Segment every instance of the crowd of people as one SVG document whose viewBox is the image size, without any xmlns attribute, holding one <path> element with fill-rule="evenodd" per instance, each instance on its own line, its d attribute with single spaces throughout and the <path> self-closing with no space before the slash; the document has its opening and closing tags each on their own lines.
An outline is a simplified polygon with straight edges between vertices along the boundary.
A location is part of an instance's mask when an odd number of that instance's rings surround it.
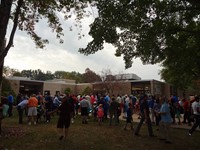
<svg viewBox="0 0 200 150">
<path fill-rule="evenodd" d="M 33 94 L 29 97 L 25 95 L 18 94 L 16 98 L 16 102 L 14 102 L 14 98 L 11 93 L 7 98 L 7 101 L 1 101 L 0 106 L 0 121 L 5 117 L 5 111 L 7 111 L 6 115 L 11 118 L 13 114 L 13 105 L 15 105 L 18 111 L 19 120 L 19 124 L 24 123 L 23 116 L 26 115 L 28 119 L 27 124 L 29 125 L 36 124 L 43 121 L 47 123 L 51 122 L 52 115 L 60 115 L 57 123 L 57 127 L 60 131 L 60 140 L 67 137 L 69 127 L 71 123 L 74 123 L 74 118 L 80 114 L 82 118 L 81 119 L 82 124 L 88 124 L 89 118 L 93 117 L 93 120 L 98 122 L 98 125 L 101 126 L 108 118 L 110 126 L 114 125 L 118 125 L 120 122 L 120 118 L 125 119 L 124 124 L 124 130 L 128 130 L 128 126 L 130 123 L 130 128 L 133 132 L 135 136 L 139 136 L 140 130 L 145 121 L 148 128 L 148 133 L 151 138 L 155 136 L 153 131 L 152 124 L 154 124 L 158 127 L 160 140 L 165 140 L 166 143 L 171 143 L 170 136 L 170 128 L 171 124 L 187 124 L 192 127 L 187 134 L 191 136 L 197 127 L 200 126 L 200 107 L 199 98 L 200 97 L 196 96 L 192 99 L 180 98 L 174 95 L 169 98 L 163 97 L 157 97 L 150 95 L 143 94 L 137 95 L 119 95 L 115 96 L 115 95 L 110 96 L 109 94 L 103 95 L 98 94 L 84 95 L 78 95 L 60 94 L 59 92 L 52 96 L 48 92 L 44 96 L 40 94 L 42 93 Z M 138 115 L 139 122 L 135 128 L 135 130 L 133 126 L 133 114 Z M 6 104 L 8 107 L 4 107 Z M 183 116 L 183 119 L 180 117 Z"/>
</svg>

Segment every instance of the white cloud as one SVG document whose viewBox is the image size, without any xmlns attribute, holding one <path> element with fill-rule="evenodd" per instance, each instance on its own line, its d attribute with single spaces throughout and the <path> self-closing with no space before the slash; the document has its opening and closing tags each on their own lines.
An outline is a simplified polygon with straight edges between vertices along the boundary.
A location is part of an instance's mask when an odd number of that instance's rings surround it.
<svg viewBox="0 0 200 150">
<path fill-rule="evenodd" d="M 160 80 L 160 76 L 158 74 L 161 67 L 158 65 L 143 65 L 139 59 L 134 60 L 133 66 L 125 71 L 125 65 L 122 57 L 118 57 L 114 56 L 115 50 L 110 44 L 106 44 L 104 50 L 98 52 L 94 54 L 87 56 L 83 55 L 78 52 L 78 48 L 84 48 L 91 39 L 91 37 L 87 34 L 89 30 L 89 25 L 94 18 L 85 18 L 82 24 L 83 28 L 82 28 L 85 35 L 81 40 L 78 40 L 78 30 L 74 27 L 73 31 L 69 31 L 69 27 L 74 23 L 73 20 L 63 21 L 64 33 L 64 44 L 59 44 L 58 40 L 56 40 L 55 36 L 48 27 L 44 20 L 36 27 L 37 33 L 44 38 L 48 38 L 50 42 L 44 50 L 36 49 L 34 44 L 32 40 L 25 33 L 20 31 L 16 32 L 14 43 L 14 47 L 11 48 L 6 57 L 4 65 L 16 69 L 22 70 L 33 69 L 31 70 L 40 69 L 43 71 L 49 71 L 53 72 L 62 70 L 63 71 L 74 71 L 83 73 L 87 67 L 99 74 L 104 69 L 109 68 L 113 74 L 122 73 L 134 73 L 143 79 L 153 79 Z"/>
</svg>

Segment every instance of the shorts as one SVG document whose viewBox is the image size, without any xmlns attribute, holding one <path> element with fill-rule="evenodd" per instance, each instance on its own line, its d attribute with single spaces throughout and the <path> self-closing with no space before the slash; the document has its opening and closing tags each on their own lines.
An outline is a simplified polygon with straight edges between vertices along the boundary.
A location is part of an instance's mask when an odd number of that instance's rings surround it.
<svg viewBox="0 0 200 150">
<path fill-rule="evenodd" d="M 88 108 L 86 107 L 82 107 L 81 110 L 81 116 L 88 116 Z"/>
<path fill-rule="evenodd" d="M 62 118 L 59 118 L 57 124 L 57 128 L 69 128 L 70 126 L 70 118 L 64 118 L 66 119 Z"/>
<path fill-rule="evenodd" d="M 29 107 L 28 110 L 28 116 L 37 116 L 37 107 Z"/>
</svg>

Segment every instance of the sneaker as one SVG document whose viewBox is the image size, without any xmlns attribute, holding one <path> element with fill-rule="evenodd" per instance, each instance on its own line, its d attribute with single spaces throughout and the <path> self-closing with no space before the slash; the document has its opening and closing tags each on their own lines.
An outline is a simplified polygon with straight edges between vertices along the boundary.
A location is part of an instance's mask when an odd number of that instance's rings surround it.
<svg viewBox="0 0 200 150">
<path fill-rule="evenodd" d="M 192 136 L 192 134 L 190 133 L 187 134 L 190 136 Z"/>
</svg>

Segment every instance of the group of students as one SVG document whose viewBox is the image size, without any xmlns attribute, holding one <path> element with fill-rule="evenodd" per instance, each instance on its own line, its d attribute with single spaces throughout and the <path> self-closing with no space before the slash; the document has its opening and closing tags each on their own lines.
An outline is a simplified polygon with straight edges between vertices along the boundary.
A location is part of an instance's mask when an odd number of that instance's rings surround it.
<svg viewBox="0 0 200 150">
<path fill-rule="evenodd" d="M 120 97 L 119 94 L 116 98 L 113 94 L 110 98 L 109 95 L 102 96 L 94 95 L 89 96 L 89 95 L 84 96 L 78 95 L 79 96 L 69 95 L 61 95 L 57 94 L 53 97 L 48 94 L 44 96 L 40 94 L 36 95 L 34 94 L 29 98 L 25 97 L 27 96 L 22 96 L 17 105 L 17 109 L 19 114 L 19 124 L 23 123 L 23 111 L 27 109 L 28 120 L 28 124 L 31 125 L 32 121 L 35 125 L 44 114 L 45 122 L 49 123 L 51 119 L 51 115 L 60 110 L 59 117 L 57 124 L 57 127 L 60 131 L 61 136 L 58 138 L 61 140 L 67 137 L 68 131 L 70 124 L 73 119 L 75 115 L 81 114 L 82 118 L 82 124 L 88 124 L 88 117 L 90 112 L 96 121 L 97 118 L 99 125 L 102 125 L 105 119 L 109 119 L 109 125 L 112 125 L 114 120 L 115 125 L 119 125 L 119 118 L 123 111 L 123 115 L 126 120 L 126 122 L 124 126 L 124 130 L 127 130 L 128 123 L 133 130 L 133 115 L 134 109 L 139 108 L 140 123 L 136 127 L 134 131 L 134 136 L 139 136 L 140 129 L 145 121 L 147 125 L 148 129 L 149 136 L 154 137 L 152 126 L 153 121 L 150 116 L 151 114 L 151 109 L 149 101 L 149 97 L 145 94 L 141 95 L 137 98 L 132 96 L 126 96 Z M 173 117 L 171 113 L 171 106 L 176 106 L 178 101 L 176 102 L 172 102 L 173 99 L 168 99 L 164 97 L 160 97 L 153 102 L 155 102 L 154 107 L 155 112 L 155 116 L 160 116 L 156 120 L 156 125 L 159 125 L 160 140 L 165 140 L 166 143 L 171 143 L 170 138 L 170 126 L 173 121 Z M 195 121 L 193 125 L 188 134 L 192 135 L 195 130 L 200 124 L 200 107 L 199 98 L 197 95 L 194 100 L 190 102 L 193 116 Z M 65 128 L 64 133 L 62 132 Z M 156 105 L 158 106 L 156 109 Z"/>
</svg>

